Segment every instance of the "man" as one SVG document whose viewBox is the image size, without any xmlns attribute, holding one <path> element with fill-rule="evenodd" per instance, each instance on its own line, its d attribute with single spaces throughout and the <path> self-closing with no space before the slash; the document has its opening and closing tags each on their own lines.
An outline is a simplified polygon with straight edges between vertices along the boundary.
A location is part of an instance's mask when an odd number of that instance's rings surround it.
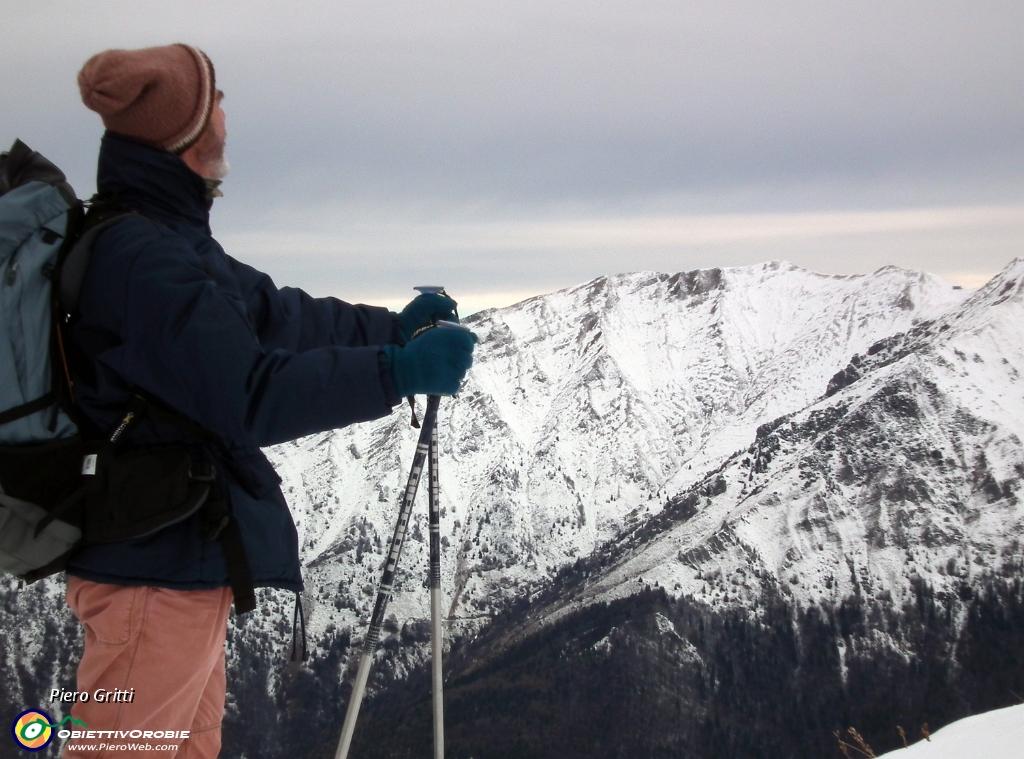
<svg viewBox="0 0 1024 759">
<path fill-rule="evenodd" d="M 227 256 L 210 234 L 209 209 L 227 170 L 225 117 L 211 61 L 196 47 L 175 45 L 132 51 L 110 50 L 88 60 L 78 77 L 83 102 L 102 116 L 106 129 L 99 156 L 98 198 L 133 214 L 103 231 L 96 241 L 71 330 L 78 410 L 106 437 L 130 419 L 124 438 L 136 452 L 160 446 L 183 446 L 197 462 L 211 463 L 217 484 L 208 506 L 143 538 L 81 548 L 69 561 L 67 601 L 86 631 L 76 691 L 130 692 L 119 701 L 75 703 L 71 713 L 94 731 L 189 731 L 189 738 L 145 741 L 180 746 L 151 756 L 213 757 L 218 755 L 225 693 L 224 642 L 233 584 L 236 608 L 251 602 L 251 586 L 302 590 L 296 531 L 273 469 L 259 447 L 387 415 L 403 396 L 454 393 L 470 365 L 475 336 L 465 331 L 429 329 L 413 340 L 414 332 L 438 319 L 454 319 L 455 302 L 441 295 L 418 296 L 401 314 L 275 287 L 269 277 Z M 77 749 L 71 740 L 64 756 L 116 756 L 120 753 Z M 128 407 L 150 409 L 136 418 L 125 415 Z M 91 743 L 124 743 L 108 735 Z"/>
</svg>

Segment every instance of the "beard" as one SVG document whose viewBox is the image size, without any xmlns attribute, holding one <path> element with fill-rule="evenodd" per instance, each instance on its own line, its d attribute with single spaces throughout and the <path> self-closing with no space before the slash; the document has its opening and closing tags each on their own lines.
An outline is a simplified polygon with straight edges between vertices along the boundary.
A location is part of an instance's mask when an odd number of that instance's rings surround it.
<svg viewBox="0 0 1024 759">
<path fill-rule="evenodd" d="M 209 178 L 222 180 L 227 176 L 230 170 L 230 165 L 225 155 L 226 137 L 219 137 L 212 128 L 207 128 L 196 144 L 196 157 L 204 168 L 203 174 Z"/>
<path fill-rule="evenodd" d="M 210 174 L 210 178 L 221 180 L 227 176 L 230 170 L 230 166 L 229 162 L 222 151 L 218 159 L 208 164 Z"/>
</svg>

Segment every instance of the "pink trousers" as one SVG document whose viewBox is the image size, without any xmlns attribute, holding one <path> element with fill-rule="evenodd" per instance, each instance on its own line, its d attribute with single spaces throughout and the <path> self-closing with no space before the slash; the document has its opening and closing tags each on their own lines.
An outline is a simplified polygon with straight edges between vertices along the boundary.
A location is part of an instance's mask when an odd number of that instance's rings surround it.
<svg viewBox="0 0 1024 759">
<path fill-rule="evenodd" d="M 220 754 L 221 726 L 225 700 L 225 644 L 227 619 L 232 601 L 231 589 L 181 591 L 150 587 L 100 584 L 69 576 L 66 601 L 85 629 L 85 650 L 78 670 L 76 691 L 90 693 L 89 701 L 73 703 L 70 714 L 87 725 L 67 724 L 76 731 L 106 732 L 102 737 L 65 739 L 63 757 L 158 759 L 212 759 Z M 167 732 L 179 733 L 188 730 L 189 738 L 146 737 L 147 732 L 163 736 Z M 129 748 L 148 744 L 149 751 Z"/>
</svg>

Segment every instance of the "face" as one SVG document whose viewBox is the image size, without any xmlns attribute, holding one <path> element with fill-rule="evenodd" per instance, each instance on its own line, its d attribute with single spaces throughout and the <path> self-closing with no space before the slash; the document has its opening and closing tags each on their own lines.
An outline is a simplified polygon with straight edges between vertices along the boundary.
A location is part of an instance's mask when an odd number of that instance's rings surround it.
<svg viewBox="0 0 1024 759">
<path fill-rule="evenodd" d="M 223 91 L 218 90 L 216 94 L 214 106 L 211 115 L 208 129 L 212 129 L 222 146 L 226 139 L 226 116 L 222 106 L 222 102 L 224 95 Z"/>
<path fill-rule="evenodd" d="M 204 177 L 214 179 L 223 179 L 228 173 L 230 166 L 225 156 L 226 134 L 226 116 L 222 106 L 223 92 L 218 90 L 208 125 L 197 142 L 180 156 L 197 173 Z"/>
</svg>

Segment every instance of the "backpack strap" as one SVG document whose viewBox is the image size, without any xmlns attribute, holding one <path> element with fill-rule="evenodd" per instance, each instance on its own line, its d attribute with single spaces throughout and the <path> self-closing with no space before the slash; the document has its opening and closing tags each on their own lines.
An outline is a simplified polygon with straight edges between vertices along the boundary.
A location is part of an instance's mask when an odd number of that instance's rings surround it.
<svg viewBox="0 0 1024 759">
<path fill-rule="evenodd" d="M 45 409 L 51 406 L 57 402 L 57 394 L 52 389 L 51 391 L 34 400 L 12 408 L 0 413 L 0 425 L 6 424 L 21 418 Z"/>
<path fill-rule="evenodd" d="M 103 232 L 133 215 L 132 213 L 119 213 L 91 226 L 83 233 L 61 262 L 59 266 L 58 299 L 61 310 L 68 315 L 77 312 L 81 290 L 95 241 Z"/>
<path fill-rule="evenodd" d="M 235 614 L 244 614 L 256 608 L 255 591 L 250 568 L 238 523 L 231 511 L 230 506 L 219 487 L 215 483 L 205 507 L 206 528 L 204 536 L 207 540 L 218 540 L 221 544 L 230 584 L 234 598 Z"/>
</svg>

